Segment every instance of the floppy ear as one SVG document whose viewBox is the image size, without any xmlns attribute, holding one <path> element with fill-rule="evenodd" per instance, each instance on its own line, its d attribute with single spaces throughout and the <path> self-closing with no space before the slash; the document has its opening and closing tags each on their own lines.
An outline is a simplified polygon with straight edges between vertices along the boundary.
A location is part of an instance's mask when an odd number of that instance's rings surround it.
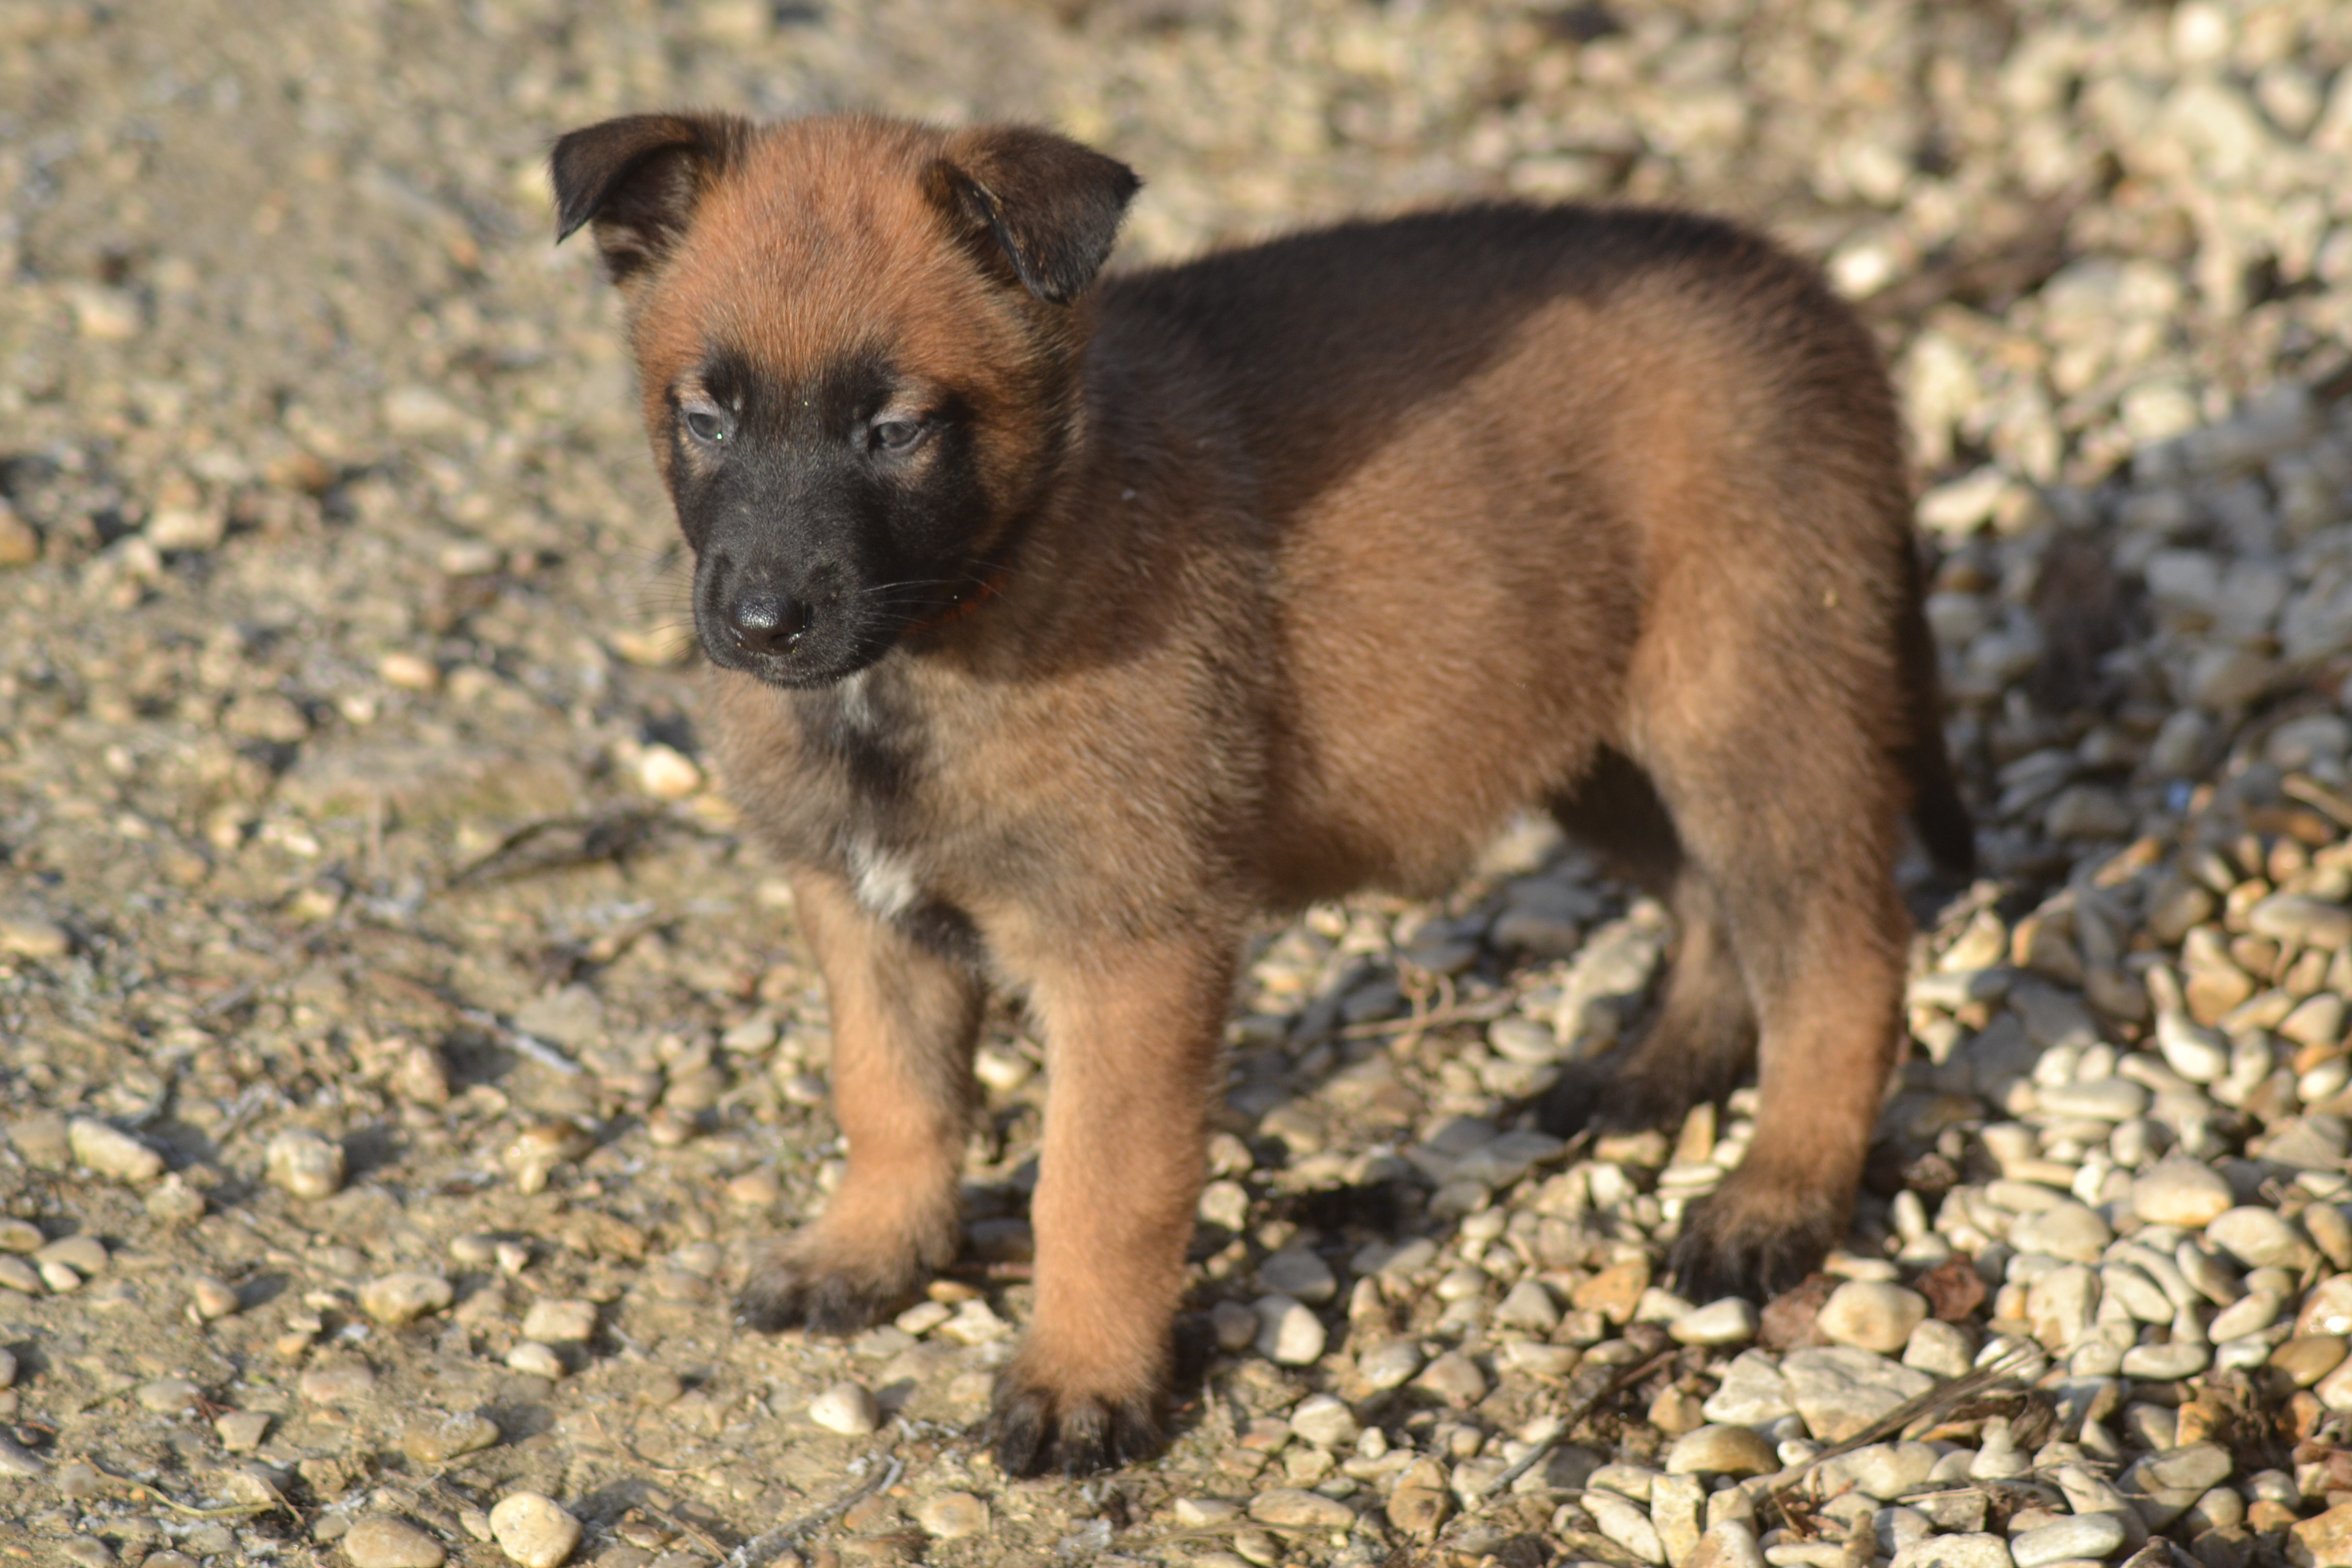
<svg viewBox="0 0 2352 1568">
<path fill-rule="evenodd" d="M 566 133 L 555 143 L 550 158 L 558 210 L 558 242 L 593 221 L 594 240 L 612 279 L 620 284 L 667 253 L 688 225 L 695 206 L 711 181 L 741 149 L 751 132 L 750 123 L 734 116 L 660 114 L 622 117 Z"/>
<path fill-rule="evenodd" d="M 1129 167 L 1059 135 L 1026 126 L 989 126 L 952 132 L 933 174 L 938 197 L 974 235 L 992 239 L 1024 286 L 1047 303 L 1067 304 L 1089 284 L 1109 254 L 1128 203 L 1141 183 Z"/>
</svg>

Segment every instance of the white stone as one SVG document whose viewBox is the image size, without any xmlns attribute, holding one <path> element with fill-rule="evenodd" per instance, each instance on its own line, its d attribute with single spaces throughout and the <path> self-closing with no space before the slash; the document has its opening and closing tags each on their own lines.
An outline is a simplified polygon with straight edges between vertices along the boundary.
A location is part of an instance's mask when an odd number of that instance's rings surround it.
<svg viewBox="0 0 2352 1568">
<path fill-rule="evenodd" d="M 450 1306 L 455 1292 L 448 1279 L 437 1274 L 416 1271 L 401 1271 L 371 1281 L 362 1289 L 359 1299 L 362 1308 L 373 1319 L 389 1326 L 399 1326 Z"/>
<path fill-rule="evenodd" d="M 812 1401 L 807 1411 L 814 1423 L 830 1431 L 849 1436 L 866 1436 L 879 1428 L 881 1415 L 874 1394 L 861 1384 L 846 1380 L 826 1389 Z"/>
<path fill-rule="evenodd" d="M 1906 1401 L 1929 1390 L 1935 1380 L 1864 1350 L 1841 1346 L 1796 1351 L 1784 1359 L 1781 1369 L 1798 1412 L 1814 1439 L 1831 1443 L 1844 1441 Z"/>
<path fill-rule="evenodd" d="M 2027 1320 L 2035 1339 L 2048 1350 L 2062 1352 L 2070 1349 L 2089 1327 L 2100 1296 L 2097 1278 L 2088 1268 L 2074 1265 L 2051 1271 L 2033 1282 L 2028 1290 Z"/>
<path fill-rule="evenodd" d="M 1754 1338 L 1759 1325 L 1759 1314 L 1754 1305 L 1743 1298 L 1727 1297 L 1697 1308 L 1675 1319 L 1668 1327 L 1668 1334 L 1678 1342 L 1690 1345 L 1711 1346 L 1746 1343 Z"/>
<path fill-rule="evenodd" d="M 163 1174 L 166 1163 L 161 1154 L 136 1138 L 104 1122 L 86 1118 L 76 1118 L 68 1125 L 69 1148 L 77 1163 L 95 1173 L 125 1182 L 137 1183 L 151 1181 Z"/>
<path fill-rule="evenodd" d="M 1880 1353 L 1889 1353 L 1903 1350 L 1915 1328 L 1927 1316 L 1927 1301 L 1920 1294 L 1891 1283 L 1850 1279 L 1837 1288 L 1817 1315 L 1817 1330 L 1834 1342 Z"/>
<path fill-rule="evenodd" d="M 569 1558 L 582 1538 L 583 1527 L 577 1519 L 551 1500 L 534 1492 L 520 1491 L 508 1495 L 490 1510 L 489 1518 L 493 1536 L 507 1556 L 528 1568 L 556 1568 Z"/>
<path fill-rule="evenodd" d="M 593 1336 L 596 1325 L 596 1309 L 594 1303 L 586 1300 L 545 1299 L 533 1302 L 525 1316 L 521 1330 L 524 1338 L 550 1344 L 585 1342 Z"/>
<path fill-rule="evenodd" d="M 2257 1206 L 2242 1206 L 2227 1211 L 2209 1223 L 2205 1232 L 2207 1241 L 2252 1268 L 2276 1266 L 2298 1271 L 2314 1258 L 2313 1250 L 2273 1209 Z"/>
<path fill-rule="evenodd" d="M 2008 1543 L 1999 1535 L 1985 1533 L 1931 1536 L 1905 1544 L 1895 1554 L 1889 1568 L 2013 1568 Z"/>
<path fill-rule="evenodd" d="M 1322 1355 L 1327 1341 L 1326 1328 L 1309 1307 L 1291 1297 L 1270 1293 L 1254 1304 L 1260 1326 L 1255 1344 L 1259 1353 L 1283 1365 L 1309 1365 Z"/>
<path fill-rule="evenodd" d="M 1759 1426 L 1796 1413 L 1790 1384 L 1775 1358 L 1763 1352 L 1751 1350 L 1742 1353 L 1727 1368 L 1717 1390 L 1701 1406 L 1707 1421 L 1731 1426 Z"/>
<path fill-rule="evenodd" d="M 2200 1229 L 2225 1213 L 2234 1203 L 2229 1183 L 2221 1174 L 2198 1161 L 2176 1155 L 2162 1160 L 2132 1181 L 2132 1205 L 2138 1216 L 2149 1223 Z"/>
<path fill-rule="evenodd" d="M 1288 1419 L 1293 1431 L 1305 1440 L 1328 1449 L 1339 1449 L 1355 1442 L 1360 1428 L 1348 1404 L 1327 1393 L 1309 1395 L 1291 1411 Z"/>
<path fill-rule="evenodd" d="M 2127 1534 L 2122 1521 L 2114 1515 L 2102 1513 L 2080 1516 L 2026 1531 L 2013 1538 L 2010 1543 L 2011 1555 L 2017 1568 L 2043 1568 L 2047 1564 L 2067 1560 L 2104 1558 L 2124 1545 Z"/>
<path fill-rule="evenodd" d="M 318 1199 L 331 1195 L 342 1186 L 346 1168 L 342 1146 L 308 1130 L 298 1129 L 282 1131 L 272 1138 L 264 1153 L 267 1176 L 275 1184 L 299 1199 Z"/>
<path fill-rule="evenodd" d="M 1582 1498 L 1582 1507 L 1590 1513 L 1604 1536 L 1643 1562 L 1663 1568 L 1667 1560 L 1658 1532 L 1643 1510 L 1633 1503 L 1605 1491 L 1589 1489 Z"/>
</svg>

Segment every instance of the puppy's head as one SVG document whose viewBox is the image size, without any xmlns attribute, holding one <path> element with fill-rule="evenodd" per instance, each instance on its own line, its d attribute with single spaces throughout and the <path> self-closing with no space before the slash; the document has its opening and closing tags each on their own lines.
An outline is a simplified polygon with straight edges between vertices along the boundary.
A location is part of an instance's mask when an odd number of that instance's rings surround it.
<svg viewBox="0 0 2352 1568">
<path fill-rule="evenodd" d="M 694 600 L 699 637 L 712 660 L 781 686 L 816 686 L 853 674 L 985 587 L 1072 441 L 1087 318 L 1077 300 L 1107 257 L 1138 179 L 1123 165 L 1049 132 L 1018 126 L 948 132 L 897 121 L 832 116 L 763 127 L 727 116 L 656 115 L 614 120 L 564 135 L 551 155 L 562 237 L 589 224 L 608 270 L 627 296 L 647 430 L 697 563 Z"/>
</svg>

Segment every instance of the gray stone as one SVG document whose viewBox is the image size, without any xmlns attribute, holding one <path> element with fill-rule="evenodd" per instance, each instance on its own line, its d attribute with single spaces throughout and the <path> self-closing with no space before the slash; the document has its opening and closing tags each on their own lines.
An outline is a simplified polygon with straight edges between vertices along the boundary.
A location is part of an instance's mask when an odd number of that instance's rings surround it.
<svg viewBox="0 0 2352 1568">
<path fill-rule="evenodd" d="M 598 1314 L 594 1303 L 584 1300 L 544 1299 L 534 1302 L 527 1311 L 520 1331 L 525 1339 L 547 1344 L 583 1342 L 594 1336 Z"/>
<path fill-rule="evenodd" d="M 1676 1318 L 1668 1327 L 1669 1335 L 1679 1343 L 1702 1346 L 1717 1346 L 1746 1343 L 1754 1338 L 1759 1322 L 1756 1306 L 1740 1297 L 1727 1297 L 1697 1308 Z"/>
<path fill-rule="evenodd" d="M 1903 1364 L 1940 1378 L 1964 1375 L 1973 1368 L 1974 1342 L 1969 1332 L 1958 1325 L 1929 1318 L 1916 1325 L 1904 1351 Z"/>
<path fill-rule="evenodd" d="M 2307 898 L 2276 895 L 2260 900 L 2247 913 L 2248 928 L 2254 933 L 2297 945 L 2337 952 L 2352 942 L 2352 909 Z"/>
<path fill-rule="evenodd" d="M 1863 1495 L 1882 1501 L 1895 1498 L 1926 1481 L 1937 1463 L 1937 1453 L 1922 1442 L 1876 1443 L 1830 1460 L 1821 1468 L 1826 1482 L 1849 1486 Z"/>
<path fill-rule="evenodd" d="M 1760 1351 L 1748 1351 L 1737 1357 L 1726 1370 L 1717 1390 L 1704 1404 L 1701 1410 L 1708 1421 L 1730 1426 L 1752 1426 L 1764 1425 L 1796 1413 L 1790 1383 L 1774 1358 Z"/>
<path fill-rule="evenodd" d="M 844 1436 L 865 1436 L 877 1430 L 881 1420 L 880 1410 L 873 1394 L 859 1383 L 845 1380 L 824 1390 L 813 1400 L 808 1408 L 809 1417 L 818 1426 Z"/>
<path fill-rule="evenodd" d="M 79 1117 L 68 1123 L 68 1140 L 73 1159 L 84 1168 L 116 1180 L 131 1183 L 150 1182 L 163 1173 L 166 1164 L 162 1155 L 136 1138 L 104 1122 Z"/>
<path fill-rule="evenodd" d="M 1338 1282 L 1328 1265 L 1312 1250 L 1293 1247 L 1273 1254 L 1259 1266 L 1258 1276 L 1261 1287 L 1270 1294 L 1286 1296 L 1306 1303 L 1329 1302 L 1337 1293 Z"/>
<path fill-rule="evenodd" d="M 2252 1268 L 2276 1266 L 2298 1272 L 2314 1258 L 2313 1248 L 2273 1209 L 2257 1206 L 2240 1206 L 2220 1215 L 2207 1226 L 2206 1240 Z"/>
<path fill-rule="evenodd" d="M 2104 1558 L 2124 1546 L 2127 1533 L 2121 1520 L 2111 1514 L 2093 1514 L 2073 1518 L 2021 1533 L 2010 1541 L 2010 1552 L 2016 1568 L 2040 1568 L 2060 1561 Z"/>
<path fill-rule="evenodd" d="M 1326 1393 L 1310 1395 L 1291 1411 L 1288 1419 L 1293 1431 L 1305 1440 L 1328 1449 L 1339 1449 L 1356 1441 L 1360 1428 L 1355 1416 L 1346 1403 Z"/>
<path fill-rule="evenodd" d="M 978 1535 L 989 1529 L 990 1514 L 986 1503 L 972 1494 L 961 1491 L 948 1491 L 927 1498 L 916 1503 L 911 1510 L 915 1522 L 929 1534 L 941 1540 L 956 1540 Z"/>
<path fill-rule="evenodd" d="M 1851 1279 L 1840 1285 L 1821 1310 L 1816 1320 L 1817 1331 L 1835 1342 L 1882 1354 L 1903 1350 L 1915 1328 L 1927 1316 L 1927 1301 L 1918 1293 L 1887 1282 Z"/>
<path fill-rule="evenodd" d="M 2098 1277 L 2088 1268 L 2075 1265 L 2052 1271 L 2033 1282 L 2028 1292 L 2027 1321 L 2036 1340 L 2048 1350 L 2063 1352 L 2071 1348 L 2088 1328 L 2099 1299 Z"/>
<path fill-rule="evenodd" d="M 403 1449 L 410 1458 L 426 1464 L 437 1464 L 494 1446 L 503 1435 L 494 1422 L 478 1414 L 460 1413 L 439 1416 L 427 1414 L 414 1420 L 403 1436 Z"/>
<path fill-rule="evenodd" d="M 1328 1334 L 1320 1320 L 1304 1303 L 1285 1295 L 1269 1294 L 1254 1304 L 1259 1325 L 1255 1345 L 1260 1354 L 1283 1365 L 1309 1365 L 1322 1355 Z"/>
<path fill-rule="evenodd" d="M 308 1130 L 296 1129 L 280 1132 L 270 1141 L 264 1153 L 268 1180 L 295 1197 L 311 1200 L 327 1197 L 341 1189 L 346 1175 L 345 1155 L 341 1145 Z"/>
<path fill-rule="evenodd" d="M 454 1300 L 454 1289 L 449 1280 L 438 1274 L 404 1270 L 379 1278 L 363 1286 L 359 1294 L 360 1306 L 373 1320 L 389 1326 L 399 1326 L 448 1307 Z"/>
<path fill-rule="evenodd" d="M 2114 1238 L 2112 1230 L 2097 1212 L 2082 1204 L 2063 1201 L 2040 1213 L 2022 1215 L 2012 1225 L 2008 1240 L 2021 1253 L 2038 1252 L 2080 1263 L 2097 1262 Z"/>
<path fill-rule="evenodd" d="M 2086 1118 L 2119 1122 L 2142 1115 L 2149 1101 L 2149 1093 L 2142 1085 L 2122 1078 L 2109 1078 L 2084 1082 L 2041 1086 L 2036 1092 L 2041 1109 L 2053 1115 Z"/>
<path fill-rule="evenodd" d="M 1386 1390 L 1400 1386 L 1411 1380 L 1422 1369 L 1423 1358 L 1419 1347 L 1410 1340 L 1398 1339 L 1362 1353 L 1358 1362 L 1358 1370 L 1367 1384 L 1376 1390 Z"/>
<path fill-rule="evenodd" d="M 1530 1278 L 1519 1280 L 1494 1310 L 1493 1321 L 1499 1325 L 1524 1328 L 1548 1333 L 1559 1324 L 1561 1316 L 1559 1308 L 1541 1281 Z"/>
<path fill-rule="evenodd" d="M 1602 1490 L 1588 1490 L 1581 1502 L 1604 1536 L 1643 1563 L 1663 1568 L 1667 1561 L 1659 1534 L 1643 1510 L 1633 1503 Z"/>
<path fill-rule="evenodd" d="M 1785 1358 L 1781 1367 L 1797 1410 L 1810 1433 L 1818 1440 L 1834 1443 L 1853 1436 L 1906 1400 L 1927 1392 L 1935 1383 L 1929 1376 L 1864 1350 L 1843 1346 L 1797 1351 Z"/>
<path fill-rule="evenodd" d="M 1981 1533 L 1931 1536 L 1905 1545 L 1895 1553 L 1889 1568 L 2013 1568 L 2008 1542 L 1999 1535 Z"/>
<path fill-rule="evenodd" d="M 2123 1353 L 2120 1369 L 2124 1376 L 2147 1381 L 2174 1381 L 2194 1375 L 2205 1370 L 2211 1357 L 2207 1348 L 2192 1342 L 2178 1342 L 2158 1345 L 2136 1345 Z"/>
<path fill-rule="evenodd" d="M 1473 1405 L 1485 1397 L 1488 1386 L 1485 1375 L 1468 1355 L 1454 1350 L 1433 1360 L 1414 1381 L 1414 1384 L 1460 1407 Z"/>
</svg>

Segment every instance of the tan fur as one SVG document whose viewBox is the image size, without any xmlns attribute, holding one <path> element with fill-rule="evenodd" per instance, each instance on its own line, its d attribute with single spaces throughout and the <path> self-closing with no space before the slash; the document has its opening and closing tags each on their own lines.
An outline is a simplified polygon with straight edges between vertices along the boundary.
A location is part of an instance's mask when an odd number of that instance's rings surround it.
<svg viewBox="0 0 2352 1568">
<path fill-rule="evenodd" d="M 763 1262 L 745 1297 L 754 1321 L 844 1327 L 886 1311 L 947 1248 L 981 980 L 1024 991 L 1049 1049 L 1035 1321 L 999 1393 L 999 1458 L 1012 1469 L 1123 1462 L 1154 1446 L 1230 976 L 1249 922 L 1369 885 L 1435 892 L 1514 811 L 1542 805 L 1674 904 L 1684 935 L 1656 1026 L 1613 1071 L 1574 1079 L 1548 1108 L 1555 1123 L 1663 1121 L 1736 1082 L 1761 1037 L 1762 1111 L 1749 1160 L 1693 1218 L 1675 1260 L 1693 1289 L 1770 1289 L 1802 1275 L 1843 1230 L 1895 1039 L 1906 922 L 1890 871 L 1908 809 L 1948 860 L 1965 860 L 1967 828 L 1944 765 L 1891 396 L 1869 339 L 1808 270 L 1751 236 L 1678 215 L 1496 208 L 1349 227 L 1086 286 L 1133 183 L 1117 164 L 1042 133 L 835 118 L 771 127 L 661 119 L 575 132 L 556 153 L 567 226 L 591 220 L 631 300 L 648 428 L 698 555 L 698 616 L 715 661 L 710 740 L 748 818 L 787 861 L 835 1003 L 837 1095 L 850 1173 L 823 1220 Z M 891 418 L 923 422 L 903 457 L 877 446 Z M 719 445 L 685 433 L 679 408 L 709 405 Z"/>
</svg>

